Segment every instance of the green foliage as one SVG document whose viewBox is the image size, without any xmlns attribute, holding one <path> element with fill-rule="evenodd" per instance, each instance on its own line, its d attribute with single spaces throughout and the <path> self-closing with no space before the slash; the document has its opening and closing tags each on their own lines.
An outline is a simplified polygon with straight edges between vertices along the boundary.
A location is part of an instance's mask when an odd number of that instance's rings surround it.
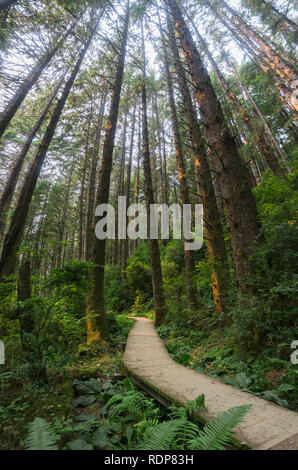
<svg viewBox="0 0 298 470">
<path fill-rule="evenodd" d="M 56 447 L 57 440 L 50 426 L 44 419 L 36 417 L 28 426 L 28 433 L 25 440 L 25 448 L 28 450 L 57 450 L 57 445 Z"/>
<path fill-rule="evenodd" d="M 56 420 L 51 427 L 44 419 L 37 418 L 29 424 L 27 435 L 24 442 L 25 447 L 32 450 L 57 449 L 57 443 L 65 433 L 71 433 L 73 438 L 67 442 L 64 448 L 72 450 L 113 449 L 159 450 L 176 449 L 222 449 L 230 442 L 233 436 L 233 428 L 241 421 L 249 406 L 237 407 L 222 413 L 215 418 L 202 429 L 195 423 L 199 407 L 204 409 L 204 395 L 200 395 L 194 400 L 187 402 L 185 406 L 179 407 L 172 405 L 169 417 L 162 407 L 144 392 L 138 390 L 129 378 L 122 381 L 113 383 L 109 380 L 103 384 L 97 397 L 104 405 L 100 411 L 101 417 L 85 414 L 80 414 L 76 416 L 73 422 Z M 94 379 L 87 381 L 81 381 L 75 380 L 74 384 L 77 391 L 86 393 L 85 398 L 92 397 L 91 393 L 95 389 L 100 390 Z M 79 406 L 85 406 L 84 402 Z"/>
<path fill-rule="evenodd" d="M 195 450 L 224 450 L 227 444 L 231 441 L 234 434 L 233 428 L 237 426 L 243 419 L 245 415 L 250 409 L 251 405 L 245 405 L 232 408 L 226 411 L 222 412 L 206 425 L 198 437 L 190 441 L 190 449 Z"/>
<path fill-rule="evenodd" d="M 128 309 L 130 305 L 132 305 L 134 297 L 133 295 L 133 291 L 129 282 L 121 279 L 121 270 L 119 266 L 111 265 L 107 265 L 105 269 L 105 296 L 106 306 L 107 310 L 110 310 L 117 313 L 122 313 L 123 311 Z"/>
<path fill-rule="evenodd" d="M 152 290 L 151 269 L 147 266 L 145 266 L 142 262 L 138 260 L 133 260 L 127 267 L 126 271 L 128 284 L 134 293 L 141 291 L 145 295 L 149 296 L 152 295 Z"/>
<path fill-rule="evenodd" d="M 232 309 L 233 319 L 240 333 L 239 339 L 248 349 L 259 349 L 267 344 L 269 339 L 277 343 L 288 341 L 295 337 L 295 331 L 297 331 L 297 317 L 296 313 L 297 305 L 298 279 L 298 260 L 297 247 L 298 231 L 297 210 L 298 204 L 297 173 L 290 174 L 282 180 L 269 173 L 264 177 L 261 185 L 254 190 L 257 201 L 264 234 L 264 240 L 256 249 L 251 258 L 254 268 L 254 276 L 247 281 L 258 294 L 252 298 L 243 298 L 238 305 Z"/>
<path fill-rule="evenodd" d="M 186 423 L 185 420 L 180 420 L 178 419 L 176 420 L 165 421 L 149 428 L 145 434 L 144 439 L 137 447 L 138 450 L 167 450 L 171 449 L 172 444 L 178 433 L 184 428 Z"/>
</svg>

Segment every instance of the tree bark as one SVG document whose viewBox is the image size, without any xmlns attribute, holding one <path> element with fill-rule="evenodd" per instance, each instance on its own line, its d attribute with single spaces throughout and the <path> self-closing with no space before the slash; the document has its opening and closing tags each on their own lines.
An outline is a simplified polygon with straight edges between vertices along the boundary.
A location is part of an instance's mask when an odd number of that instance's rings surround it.
<svg viewBox="0 0 298 470">
<path fill-rule="evenodd" d="M 146 81 L 146 66 L 145 47 L 143 27 L 143 21 L 141 28 L 142 32 L 142 50 L 143 72 L 143 79 L 141 91 L 142 95 L 142 149 L 143 157 L 144 179 L 144 184 L 147 213 L 147 220 L 149 220 L 150 209 L 150 205 L 155 203 L 153 190 L 151 170 L 148 129 L 147 110 Z M 154 303 L 155 315 L 155 323 L 158 327 L 162 322 L 166 313 L 166 309 L 163 289 L 160 257 L 159 244 L 157 239 L 151 239 L 149 236 L 150 255 L 151 261 L 152 279 Z"/>
<path fill-rule="evenodd" d="M 129 2 L 127 2 L 126 12 L 121 47 L 119 54 L 115 79 L 112 93 L 110 109 L 106 127 L 105 136 L 103 147 L 101 164 L 100 168 L 96 201 L 96 206 L 108 203 L 109 198 L 110 180 L 112 165 L 112 160 L 117 122 L 121 90 L 122 86 L 128 29 L 129 17 Z M 96 265 L 91 272 L 93 283 L 93 287 L 88 291 L 86 312 L 87 314 L 87 340 L 89 344 L 94 340 L 109 339 L 109 333 L 105 315 L 104 302 L 104 276 L 105 254 L 105 239 L 101 240 L 96 238 L 94 232 L 94 242 L 93 261 Z"/>
<path fill-rule="evenodd" d="M 187 204 L 191 204 L 189 196 L 189 192 L 188 188 L 185 161 L 182 149 L 182 145 L 175 102 L 173 86 L 170 71 L 167 50 L 161 24 L 159 22 L 159 27 L 161 36 L 164 59 L 166 80 L 171 113 L 172 132 L 173 132 L 176 156 L 180 194 L 180 201 L 182 205 Z M 186 281 L 186 292 L 188 308 L 191 310 L 197 309 L 198 305 L 196 294 L 196 290 L 193 279 L 195 272 L 194 254 L 192 250 L 187 250 L 185 247 L 186 240 L 184 240 L 184 258 Z"/>
<path fill-rule="evenodd" d="M 130 144 L 128 163 L 127 168 L 126 191 L 126 227 L 128 224 L 127 210 L 130 204 L 130 194 L 131 176 L 132 160 L 133 152 L 134 138 L 135 128 L 136 106 L 136 99 L 135 101 L 133 111 L 133 116 L 131 133 Z M 126 265 L 128 254 L 128 240 L 126 236 L 122 243 L 122 250 L 121 273 L 121 277 L 123 281 L 126 276 Z"/>
<path fill-rule="evenodd" d="M 185 111 L 186 119 L 188 124 L 193 151 L 195 174 L 203 203 L 204 213 L 205 230 L 209 255 L 211 263 L 212 277 L 212 284 L 214 303 L 218 313 L 224 312 L 227 307 L 227 294 L 230 287 L 230 277 L 227 256 L 219 211 L 216 200 L 216 196 L 212 182 L 212 178 L 207 156 L 203 142 L 203 138 L 192 102 L 191 96 L 180 57 L 171 20 L 168 15 L 168 23 L 170 44 L 173 54 L 175 67 L 178 77 L 179 85 Z"/>
<path fill-rule="evenodd" d="M 62 39 L 56 43 L 57 44 L 44 54 L 35 65 L 26 77 L 23 82 L 5 108 L 0 117 L 0 139 L 7 128 L 18 109 L 33 86 L 37 81 L 40 77 L 42 73 L 68 36 L 72 31 L 76 23 L 75 21 L 74 23 L 68 30 Z"/>
<path fill-rule="evenodd" d="M 79 200 L 78 198 L 79 204 L 79 224 L 78 231 L 79 229 L 78 238 L 78 259 L 82 260 L 84 257 L 84 244 L 85 240 L 84 233 L 85 235 L 84 218 L 84 206 L 85 186 L 87 167 L 88 162 L 89 158 L 89 143 L 90 123 L 90 119 L 88 119 L 86 134 L 86 138 L 84 156 L 83 166 L 82 171 L 82 175 L 80 187 Z"/>
<path fill-rule="evenodd" d="M 24 161 L 32 142 L 41 126 L 56 95 L 64 79 L 65 73 L 62 78 L 51 95 L 46 104 L 34 126 L 31 131 L 28 135 L 22 148 L 16 157 L 12 168 L 1 194 L 0 201 L 0 246 L 1 248 L 6 221 L 8 211 L 12 200 L 16 185 L 20 175 L 21 170 L 23 166 Z"/>
<path fill-rule="evenodd" d="M 86 214 L 85 235 L 85 261 L 91 261 L 92 255 L 92 244 L 94 240 L 93 233 L 94 207 L 96 188 L 96 176 L 98 164 L 99 157 L 98 156 L 101 136 L 105 105 L 106 98 L 106 94 L 104 94 L 101 104 L 98 120 L 96 132 L 95 140 L 92 152 L 89 175 L 88 191 L 87 206 Z"/>
<path fill-rule="evenodd" d="M 188 68 L 191 75 L 197 101 L 201 114 L 208 142 L 216 154 L 216 170 L 218 174 L 223 198 L 228 219 L 237 284 L 239 293 L 245 293 L 250 292 L 247 282 L 247 275 L 253 271 L 249 258 L 256 245 L 259 229 L 256 206 L 250 187 L 246 172 L 240 157 L 234 140 L 226 124 L 221 107 L 214 90 L 209 76 L 205 68 L 179 8 L 175 0 L 168 0 L 167 3 L 171 10 L 175 26 L 178 32 Z"/>
<path fill-rule="evenodd" d="M 69 78 L 66 83 L 61 96 L 57 103 L 45 133 L 40 143 L 25 177 L 25 178 L 9 228 L 5 238 L 0 263 L 0 280 L 4 276 L 8 276 L 14 273 L 16 264 L 17 254 L 22 238 L 27 216 L 31 201 L 42 166 L 67 99 L 77 74 L 92 39 L 95 31 L 93 30 L 88 39 L 77 61 Z"/>
</svg>

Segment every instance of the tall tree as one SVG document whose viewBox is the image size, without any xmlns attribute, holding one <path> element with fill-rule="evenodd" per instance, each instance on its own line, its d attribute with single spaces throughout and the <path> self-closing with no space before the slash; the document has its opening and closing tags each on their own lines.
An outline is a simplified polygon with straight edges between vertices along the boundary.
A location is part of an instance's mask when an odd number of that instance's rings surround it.
<svg viewBox="0 0 298 470">
<path fill-rule="evenodd" d="M 113 87 L 109 114 L 106 126 L 98 184 L 96 200 L 96 206 L 108 203 L 109 197 L 110 181 L 115 135 L 118 117 L 119 104 L 122 85 L 128 31 L 129 17 L 129 2 L 127 2 L 124 24 L 121 41 L 121 46 L 118 58 L 117 68 Z M 92 261 L 97 265 L 92 269 L 91 276 L 93 281 L 93 285 L 88 292 L 86 312 L 87 316 L 87 338 L 88 344 L 94 340 L 105 339 L 109 339 L 109 333 L 105 315 L 104 298 L 104 277 L 105 255 L 105 239 L 101 240 L 95 237 L 94 232 L 94 249 Z"/>
<path fill-rule="evenodd" d="M 58 101 L 44 135 L 38 147 L 24 180 L 18 199 L 15 210 L 10 223 L 8 231 L 5 238 L 0 263 L 0 279 L 14 273 L 18 251 L 22 238 L 28 212 L 30 204 L 39 175 L 50 144 L 54 135 L 58 123 L 67 99 L 76 77 L 89 46 L 95 32 L 95 27 L 89 36 L 69 77 L 66 83 L 61 96 Z"/>
<path fill-rule="evenodd" d="M 200 41 L 207 56 L 212 66 L 226 98 L 230 106 L 231 111 L 234 116 L 243 119 L 244 123 L 251 135 L 255 134 L 255 130 L 251 119 L 248 113 L 241 103 L 239 99 L 231 88 L 213 57 L 205 41 L 193 23 L 197 36 Z M 283 154 L 277 142 L 273 137 L 270 129 L 260 112 L 256 107 L 254 102 L 255 111 L 257 111 L 258 117 L 262 116 L 262 121 L 263 125 L 259 132 L 257 139 L 257 145 L 264 156 L 269 167 L 275 175 L 284 174 L 284 169 L 280 164 L 279 159 L 285 160 Z M 273 149 L 268 144 L 263 132 L 267 132 L 274 146 Z"/>
<path fill-rule="evenodd" d="M 42 73 L 62 45 L 73 30 L 76 23 L 75 21 L 65 34 L 63 38 L 57 41 L 55 45 L 50 47 L 50 48 L 37 62 L 29 73 L 25 78 L 23 82 L 10 100 L 1 114 L 0 119 L 0 139 L 7 128 L 15 114 L 29 92 L 40 77 Z"/>
<path fill-rule="evenodd" d="M 126 186 L 125 194 L 126 196 L 126 226 L 128 222 L 127 211 L 130 204 L 131 180 L 132 156 L 133 158 L 134 135 L 135 131 L 136 109 L 137 102 L 135 99 L 133 110 L 132 124 L 130 140 L 129 155 L 127 167 Z M 122 279 L 124 279 L 126 275 L 126 265 L 128 254 L 128 241 L 127 237 L 123 240 L 122 247 L 121 272 Z"/>
<path fill-rule="evenodd" d="M 65 76 L 64 73 L 62 78 L 59 82 L 50 96 L 47 102 L 38 119 L 32 129 L 28 135 L 22 148 L 16 157 L 11 170 L 9 174 L 6 182 L 1 193 L 0 200 L 0 247 L 1 247 L 7 215 L 14 193 L 15 188 L 21 172 L 25 158 L 32 143 L 46 116 L 53 101 L 56 96 L 63 81 Z"/>
<path fill-rule="evenodd" d="M 0 0 L 0 10 L 2 10 L 10 7 L 19 0 Z"/>
<path fill-rule="evenodd" d="M 146 66 L 145 45 L 143 25 L 143 20 L 141 20 L 142 48 L 142 61 L 143 65 L 142 70 L 143 77 L 142 78 L 141 94 L 142 98 L 142 147 L 144 176 L 144 184 L 147 212 L 147 216 L 149 219 L 150 210 L 150 206 L 155 203 L 153 190 L 151 170 L 151 166 L 149 144 L 148 121 L 147 114 L 147 103 L 146 80 Z M 159 244 L 157 239 L 153 239 L 149 237 L 150 257 L 151 261 L 152 279 L 155 316 L 155 322 L 158 327 L 160 325 L 164 317 L 166 310 L 163 288 L 162 279 Z"/>
<path fill-rule="evenodd" d="M 250 189 L 250 184 L 235 142 L 225 121 L 221 106 L 218 100 L 209 76 L 206 70 L 178 5 L 175 0 L 167 0 L 174 23 L 177 30 L 195 91 L 196 97 L 209 145 L 213 148 L 216 155 L 215 165 L 219 176 L 219 180 L 228 220 L 238 289 L 240 293 L 248 292 L 247 277 L 248 273 L 252 272 L 252 266 L 248 261 L 256 244 L 259 231 L 257 216 L 256 204 Z"/>
<path fill-rule="evenodd" d="M 104 114 L 105 105 L 106 99 L 106 94 L 105 92 L 101 102 L 96 131 L 94 144 L 91 157 L 89 174 L 88 191 L 86 213 L 86 220 L 85 229 L 86 233 L 85 238 L 85 257 L 86 261 L 90 261 L 92 257 L 92 244 L 94 239 L 93 234 L 94 205 L 95 200 L 96 186 L 96 177 L 99 158 L 98 157 L 99 148 L 101 136 Z"/>
<path fill-rule="evenodd" d="M 170 45 L 172 50 L 176 70 L 181 94 L 188 124 L 193 151 L 195 174 L 200 191 L 204 210 L 204 218 L 207 243 L 211 264 L 213 282 L 212 287 L 215 306 L 218 313 L 224 312 L 227 307 L 227 295 L 230 285 L 230 278 L 228 262 L 219 210 L 217 205 L 215 191 L 213 186 L 211 173 L 201 131 L 193 105 L 183 65 L 181 61 L 173 27 L 169 14 L 167 18 L 168 24 Z"/>
<path fill-rule="evenodd" d="M 263 21 L 268 24 L 272 27 L 273 31 L 281 31 L 284 36 L 290 41 L 297 42 L 298 36 L 298 25 L 275 7 L 272 3 L 272 1 L 262 0 L 244 0 L 244 4 L 249 7 L 252 11 L 260 15 L 262 20 Z"/>
<path fill-rule="evenodd" d="M 292 82 L 298 79 L 297 70 L 295 66 L 290 62 L 289 58 L 286 57 L 286 53 L 284 51 L 282 57 L 259 33 L 238 15 L 234 9 L 227 4 L 224 0 L 220 0 L 220 4 L 223 8 L 225 10 L 231 14 L 233 23 L 240 26 L 245 32 L 260 48 L 263 51 L 267 61 L 269 64 L 283 80 L 291 86 Z M 210 5 L 210 1 L 206 3 Z M 214 7 L 212 7 L 212 8 L 214 12 Z"/>
<path fill-rule="evenodd" d="M 187 179 L 185 160 L 183 153 L 177 113 L 172 80 L 170 70 L 167 49 L 159 16 L 159 27 L 161 36 L 164 60 L 165 68 L 165 73 L 169 99 L 171 114 L 172 130 L 174 138 L 175 149 L 176 155 L 180 193 L 180 200 L 182 205 L 187 204 L 187 205 L 191 204 Z M 186 288 L 188 307 L 191 309 L 195 309 L 197 305 L 196 291 L 194 283 L 195 266 L 194 259 L 194 254 L 192 250 L 186 249 L 186 239 L 184 242 L 184 255 L 186 279 Z"/>
</svg>

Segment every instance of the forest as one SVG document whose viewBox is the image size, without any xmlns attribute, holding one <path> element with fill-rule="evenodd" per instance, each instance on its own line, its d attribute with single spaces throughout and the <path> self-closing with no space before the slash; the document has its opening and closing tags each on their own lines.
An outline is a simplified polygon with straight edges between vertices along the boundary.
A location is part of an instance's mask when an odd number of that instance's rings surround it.
<svg viewBox="0 0 298 470">
<path fill-rule="evenodd" d="M 282 410 L 298 412 L 298 229 L 297 146 L 298 82 L 297 51 L 298 31 L 295 0 L 1 0 L 0 5 L 0 450 L 105 450 L 112 451 L 163 450 L 221 450 L 235 448 L 235 428 L 250 414 L 250 405 L 236 406 L 221 412 L 205 424 L 198 419 L 198 412 L 208 406 L 208 395 L 198 390 L 195 398 L 179 404 L 172 402 L 167 406 L 133 379 L 122 363 L 130 329 L 141 319 L 153 324 L 172 361 L 187 369 L 280 406 Z M 168 238 L 152 237 L 149 224 L 151 207 L 190 207 L 190 227 L 178 237 L 171 223 L 174 216 L 170 210 Z M 195 211 L 201 206 L 202 237 L 199 249 L 189 249 L 189 239 L 196 240 Z M 107 204 L 113 208 L 112 237 L 98 236 L 99 227 L 108 228 Z M 144 236 L 128 237 L 123 227 L 133 227 L 136 234 Z M 155 219 L 161 223 L 162 213 L 158 211 Z M 183 211 L 182 230 L 187 226 Z"/>
</svg>

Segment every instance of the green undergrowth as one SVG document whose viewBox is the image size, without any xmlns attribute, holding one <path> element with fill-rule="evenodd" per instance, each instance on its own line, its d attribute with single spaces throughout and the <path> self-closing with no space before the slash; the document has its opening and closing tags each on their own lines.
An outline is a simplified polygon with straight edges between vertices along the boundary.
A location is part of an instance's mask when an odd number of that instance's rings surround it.
<svg viewBox="0 0 298 470">
<path fill-rule="evenodd" d="M 196 371 L 216 378 L 223 382 L 271 401 L 294 410 L 298 411 L 298 366 L 291 363 L 290 358 L 292 351 L 289 344 L 278 345 L 280 347 L 268 346 L 262 351 L 255 354 L 242 348 L 236 340 L 236 333 L 234 327 L 218 328 L 211 318 L 207 318 L 201 324 L 202 328 L 193 329 L 181 323 L 170 323 L 163 327 L 158 328 L 158 332 L 172 358 L 179 363 Z M 288 358 L 285 351 L 287 345 Z"/>
<path fill-rule="evenodd" d="M 124 350 L 127 335 L 134 322 L 126 318 L 126 314 L 116 316 L 111 314 L 108 317 L 111 334 L 111 343 L 93 343 L 89 346 L 84 343 L 78 344 L 76 351 L 68 355 L 63 363 L 57 360 L 57 355 L 46 350 L 46 383 L 35 383 L 32 379 L 30 372 L 30 365 L 22 356 L 18 344 L 14 344 L 14 349 L 8 348 L 8 360 L 5 365 L 0 365 L 0 450 L 22 448 L 20 444 L 26 432 L 28 423 L 38 417 L 53 423 L 56 419 L 64 422 L 73 419 L 73 408 L 71 403 L 74 397 L 74 391 L 73 384 L 74 380 L 88 380 L 93 378 L 103 381 L 120 376 L 122 363 L 121 358 Z"/>
<path fill-rule="evenodd" d="M 232 408 L 220 414 L 203 427 L 195 423 L 197 410 L 204 407 L 204 395 L 199 396 L 194 400 L 189 402 L 183 407 L 171 406 L 168 410 L 154 400 L 146 393 L 136 387 L 130 379 L 102 381 L 92 378 L 86 381 L 75 380 L 73 384 L 76 395 L 72 402 L 74 413 L 73 417 L 60 419 L 56 417 L 50 422 L 37 416 L 27 427 L 27 432 L 20 444 L 23 448 L 30 450 L 164 450 L 172 449 L 177 450 L 216 450 L 225 449 L 234 437 L 233 429 L 249 411 L 250 405 Z"/>
</svg>

